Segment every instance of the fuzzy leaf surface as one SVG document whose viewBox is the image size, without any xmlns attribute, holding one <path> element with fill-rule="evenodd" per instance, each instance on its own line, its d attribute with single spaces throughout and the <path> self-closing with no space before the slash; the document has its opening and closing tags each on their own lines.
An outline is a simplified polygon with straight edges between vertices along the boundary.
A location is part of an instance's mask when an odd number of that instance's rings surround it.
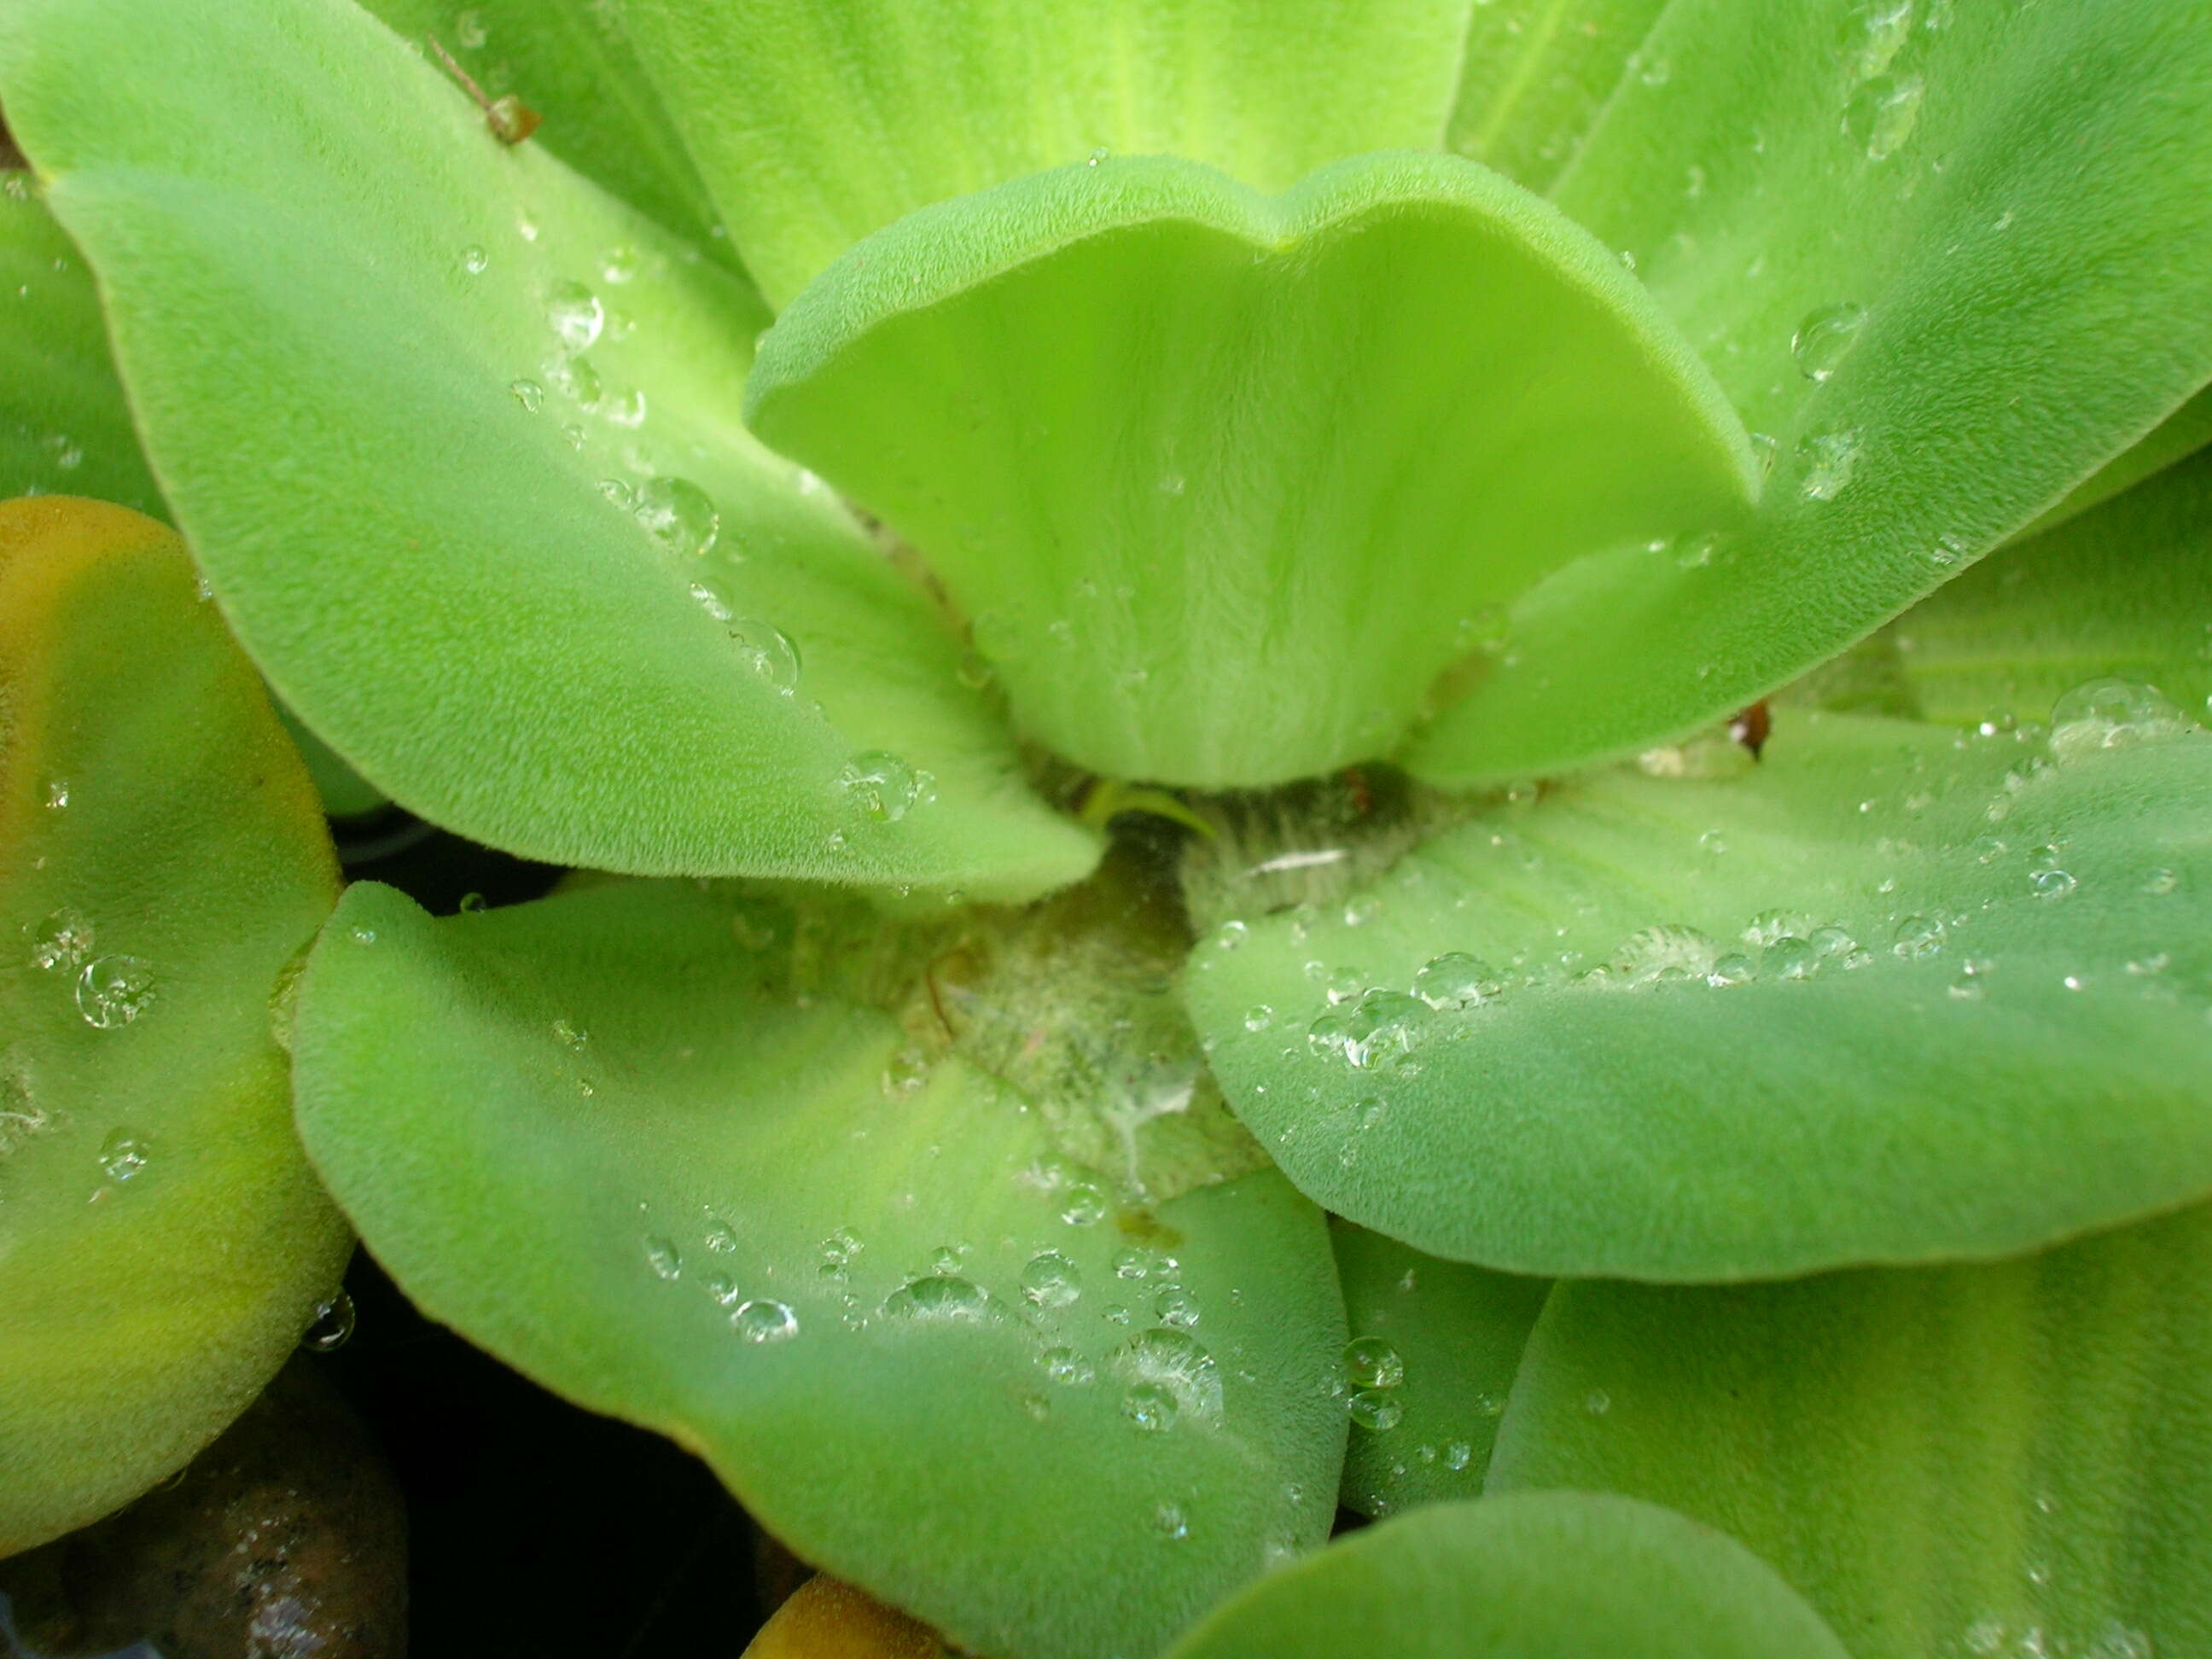
<svg viewBox="0 0 2212 1659">
<path fill-rule="evenodd" d="M 2124 1659 L 2203 1651 L 2212 1633 L 2212 1214 L 2201 1206 L 2016 1261 L 1938 1269 L 1856 1272 L 1769 1286 L 1694 1290 L 1592 1283 L 1560 1285 L 1537 1326 L 1492 1460 L 1493 1490 L 1601 1486 L 1676 1508 L 1748 1544 L 1820 1610 L 1857 1659 L 2037 1653 Z"/>
<path fill-rule="evenodd" d="M 977 649 L 997 667 L 1018 725 L 1054 751 L 1105 775 L 1212 787 L 1270 785 L 1389 752 L 1506 604 L 1569 559 L 1632 540 L 1709 531 L 1746 514 L 1756 471 L 1746 435 L 1703 366 L 1607 251 L 1509 179 L 1455 157 L 1397 155 L 1339 163 L 1269 198 L 1197 164 L 1155 158 L 1060 169 L 920 212 L 854 248 L 789 307 L 763 340 L 747 409 L 760 434 L 882 514 L 919 547 L 974 624 Z"/>
<path fill-rule="evenodd" d="M 1632 258 L 1654 298 L 1718 377 L 1748 428 L 1771 439 L 1774 463 L 1754 525 L 1709 553 L 1630 555 L 1574 567 L 1521 603 L 1498 665 L 1434 726 L 1410 763 L 1440 783 L 1520 777 L 1636 750 L 1750 702 L 1847 646 L 2026 526 L 2161 422 L 2212 379 L 2212 320 L 2197 274 L 2212 260 L 2212 147 L 2203 143 L 2203 88 L 2212 72 L 2212 9 L 2200 0 L 2118 0 L 2106 5 L 1812 0 L 1772 27 L 1749 27 L 1734 0 L 1691 0 L 1668 7 L 1551 195 L 1576 222 Z"/>
<path fill-rule="evenodd" d="M 292 1132 L 285 1058 L 270 1036 L 269 995 L 282 969 L 331 908 L 337 878 L 314 793 L 248 665 L 196 592 L 191 562 L 166 528 L 121 508 L 61 497 L 0 503 L 0 1556 L 40 1543 L 98 1518 L 181 1467 L 260 1392 L 337 1282 L 350 1238 L 309 1170 Z"/>
<path fill-rule="evenodd" d="M 434 922 L 390 889 L 356 885 L 318 945 L 301 993 L 297 1101 L 308 1152 L 370 1246 L 418 1305 L 568 1399 L 664 1431 L 703 1455 L 765 1526 L 804 1559 L 923 1619 L 963 1644 L 1012 1658 L 1147 1654 L 1278 1553 L 1315 1545 L 1327 1531 L 1346 1429 L 1327 1386 L 1345 1336 L 1322 1218 L 1272 1171 L 1191 1189 L 1151 1207 L 1117 1206 L 1066 1165 L 1044 1128 L 1054 1103 L 1030 1100 L 957 1056 L 905 1073 L 908 1034 L 885 1013 L 826 994 L 796 1000 L 781 976 L 804 955 L 803 912 L 665 884 L 621 883 L 521 907 Z"/>
<path fill-rule="evenodd" d="M 1082 874 L 1093 845 L 1027 793 L 1009 744 L 921 591 L 888 563 L 836 504 L 745 436 L 737 410 L 759 310 L 744 285 L 529 143 L 503 147 L 460 89 L 346 0 L 250 0 L 206 17 L 154 0 L 36 0 L 0 21 L 0 93 L 56 211 L 100 277 L 120 368 L 163 490 L 234 629 L 286 703 L 372 783 L 444 827 L 535 858 L 650 873 L 765 872 L 1022 896 Z M 936 780 L 937 802 L 840 787 L 848 763 L 885 753 Z"/>
<path fill-rule="evenodd" d="M 1386 875 L 1331 901 L 1224 927 L 1195 951 L 1187 994 L 1229 1101 L 1293 1180 L 1328 1209 L 1434 1254 L 1528 1273 L 1691 1280 L 1791 1275 L 1829 1266 L 1996 1255 L 2181 1203 L 2212 1189 L 2212 737 L 2089 726 L 2067 732 L 2068 759 L 2024 735 L 1984 738 L 1907 721 L 1779 714 L 1763 762 L 1725 780 L 1597 773 L 1431 835 Z"/>
<path fill-rule="evenodd" d="M 1408 1659 L 1847 1659 L 1833 1634 L 1771 1568 L 1731 1539 L 1661 1508 L 1600 1492 L 1554 1492 L 1435 1505 L 1350 1535 L 1297 1567 L 1270 1577 L 1218 1612 L 1172 1650 L 1169 1659 L 1328 1659 L 1348 1652 L 1388 1654 Z"/>
</svg>

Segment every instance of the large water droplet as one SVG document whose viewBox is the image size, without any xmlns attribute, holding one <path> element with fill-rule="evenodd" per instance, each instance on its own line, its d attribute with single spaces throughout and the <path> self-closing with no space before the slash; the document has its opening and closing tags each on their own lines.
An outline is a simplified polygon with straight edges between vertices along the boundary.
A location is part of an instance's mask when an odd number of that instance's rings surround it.
<svg viewBox="0 0 2212 1659">
<path fill-rule="evenodd" d="M 2151 685 L 2117 678 L 2101 678 L 2076 687 L 2058 699 L 2052 710 L 2049 745 L 2056 760 L 2070 761 L 2096 751 L 2166 741 L 2190 734 L 2196 727 L 2173 702 Z"/>
<path fill-rule="evenodd" d="M 743 1340 L 752 1344 L 769 1344 L 790 1340 L 799 1334 L 799 1322 L 793 1310 L 785 1303 L 768 1298 L 751 1298 L 739 1303 L 728 1317 L 732 1328 Z"/>
<path fill-rule="evenodd" d="M 922 789 L 921 776 L 905 760 L 885 750 L 868 750 L 856 756 L 839 773 L 837 782 L 867 818 L 890 823 L 902 819 L 917 802 Z"/>
<path fill-rule="evenodd" d="M 1413 983 L 1413 993 L 1436 1009 L 1474 1006 L 1497 998 L 1502 991 L 1502 981 L 1487 963 L 1467 953 L 1454 951 L 1435 956 L 1418 971 Z"/>
<path fill-rule="evenodd" d="M 1791 354 L 1802 374 L 1816 382 L 1826 382 L 1849 352 L 1867 318 L 1864 307 L 1854 302 L 1844 301 L 1821 307 L 1806 314 L 1791 338 Z"/>
<path fill-rule="evenodd" d="M 75 1001 L 85 1023 L 102 1030 L 121 1027 L 139 1018 L 153 1003 L 156 995 L 151 967 L 140 958 L 122 954 L 96 957 L 83 966 L 75 986 Z"/>
<path fill-rule="evenodd" d="M 883 1310 L 887 1316 L 914 1321 L 940 1322 L 976 1322 L 995 1316 L 996 1310 L 986 1291 L 969 1279 L 952 1273 L 934 1273 L 914 1279 L 893 1292 L 884 1301 Z"/>
<path fill-rule="evenodd" d="M 744 667 L 775 689 L 788 695 L 795 692 L 801 670 L 800 656 L 794 641 L 771 623 L 758 618 L 738 618 L 727 623 L 727 632 Z"/>
<path fill-rule="evenodd" d="M 1019 1278 L 1024 1299 L 1038 1307 L 1060 1308 L 1076 1303 L 1081 1293 L 1080 1276 L 1073 1262 L 1058 1251 L 1045 1251 L 1030 1259 Z"/>
<path fill-rule="evenodd" d="M 1393 1428 L 1403 1419 L 1404 1407 L 1401 1401 L 1386 1391 L 1370 1389 L 1354 1392 L 1346 1400 L 1347 1414 L 1357 1426 L 1372 1432 L 1382 1432 Z"/>
<path fill-rule="evenodd" d="M 721 518 L 711 498 L 696 484 L 682 477 L 654 477 L 637 489 L 631 511 L 638 522 L 665 548 L 681 556 L 702 556 L 713 548 L 719 536 Z"/>
<path fill-rule="evenodd" d="M 587 350 L 597 342 L 604 327 L 605 313 L 601 301 L 591 289 L 578 282 L 560 282 L 548 289 L 545 304 L 546 320 L 564 347 L 572 353 Z"/>
<path fill-rule="evenodd" d="M 343 1346 L 352 1336 L 357 1326 L 357 1310 L 349 1294 L 342 1289 L 335 1297 L 319 1304 L 297 1345 L 303 1350 L 315 1353 L 329 1353 Z"/>
<path fill-rule="evenodd" d="M 1162 1327 L 1139 1333 L 1117 1351 L 1112 1360 L 1115 1374 L 1129 1385 L 1128 1398 L 1162 1396 L 1174 1407 L 1170 1421 L 1177 1414 L 1210 1424 L 1219 1420 L 1223 1409 L 1223 1386 L 1218 1366 L 1206 1349 L 1185 1331 Z"/>
</svg>

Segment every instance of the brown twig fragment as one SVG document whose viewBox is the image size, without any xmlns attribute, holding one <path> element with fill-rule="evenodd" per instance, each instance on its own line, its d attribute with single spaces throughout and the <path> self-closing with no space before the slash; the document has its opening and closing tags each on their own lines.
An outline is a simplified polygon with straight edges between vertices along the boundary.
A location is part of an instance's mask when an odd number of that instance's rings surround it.
<svg viewBox="0 0 2212 1659">
<path fill-rule="evenodd" d="M 512 94 L 495 99 L 490 97 L 434 36 L 425 36 L 433 52 L 483 111 L 491 132 L 501 143 L 512 147 L 526 140 L 541 125 L 542 116 Z"/>
</svg>

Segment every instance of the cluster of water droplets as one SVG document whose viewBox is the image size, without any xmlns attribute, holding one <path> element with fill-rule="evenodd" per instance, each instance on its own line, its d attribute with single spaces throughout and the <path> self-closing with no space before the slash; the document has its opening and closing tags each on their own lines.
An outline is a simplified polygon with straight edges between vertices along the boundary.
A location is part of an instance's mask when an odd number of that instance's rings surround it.
<svg viewBox="0 0 2212 1659">
<path fill-rule="evenodd" d="M 125 953 L 96 953 L 94 926 L 80 911 L 64 905 L 27 928 L 29 963 L 40 971 L 67 975 L 76 1011 L 86 1024 L 98 1030 L 113 1030 L 132 1024 L 155 1006 L 158 989 L 153 967 L 142 957 Z M 67 804 L 67 786 L 57 786 L 48 794 L 48 804 L 58 810 Z"/>
</svg>

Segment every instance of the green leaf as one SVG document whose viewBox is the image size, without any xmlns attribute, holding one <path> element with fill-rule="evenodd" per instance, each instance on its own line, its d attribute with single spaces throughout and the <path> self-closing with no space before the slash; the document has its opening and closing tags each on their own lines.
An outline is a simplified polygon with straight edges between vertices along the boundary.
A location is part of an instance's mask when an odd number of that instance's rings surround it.
<svg viewBox="0 0 2212 1659">
<path fill-rule="evenodd" d="M 1733 1540 L 1663 1510 L 1607 1494 L 1541 1493 L 1432 1507 L 1349 1535 L 1305 1564 L 1267 1579 L 1215 1613 L 1172 1650 L 1169 1659 L 1322 1659 L 1352 1652 L 1409 1659 L 1848 1659 L 1834 1636 L 1772 1570 Z"/>
<path fill-rule="evenodd" d="M 1377 1517 L 1413 1505 L 1480 1495 L 1494 1437 L 1528 1335 L 1545 1300 L 1549 1281 L 1511 1276 L 1422 1255 L 1380 1234 L 1339 1221 L 1332 1230 L 1352 1341 L 1346 1350 L 1347 1382 L 1356 1393 L 1341 1503 L 1360 1513 Z"/>
<path fill-rule="evenodd" d="M 333 818 L 355 817 L 372 812 L 389 804 L 389 797 L 363 778 L 287 708 L 278 704 L 276 710 L 311 776 L 326 815 Z"/>
<path fill-rule="evenodd" d="M 2182 405 L 2140 441 L 2112 459 L 2021 532 L 2023 538 L 2052 528 L 2107 501 L 2162 470 L 2173 466 L 2212 442 L 2212 388 L 2206 388 Z"/>
<path fill-rule="evenodd" d="M 625 18 L 763 292 L 780 308 L 848 246 L 922 206 L 1099 155 L 1176 155 L 1215 165 L 1255 188 L 1281 190 L 1315 167 L 1351 154 L 1438 144 L 1452 99 L 1471 0 L 1370 0 L 1354 7 L 1319 0 L 1133 0 L 1106 9 L 1077 0 L 628 0 Z"/>
<path fill-rule="evenodd" d="M 1943 1269 L 1858 1272 L 1771 1286 L 1701 1291 L 1584 1283 L 1559 1286 L 1535 1330 L 1492 1460 L 1492 1487 L 1602 1486 L 1677 1507 L 1749 1544 L 1820 1610 L 1857 1659 L 1926 1659 L 1932 1655 L 2062 1655 L 2111 1659 L 2202 1653 L 2212 1638 L 2212 1213 L 2201 1207 L 2019 1261 Z"/>
<path fill-rule="evenodd" d="M 2000 552 L 1929 597 L 1890 630 L 1899 667 L 1926 717 L 1955 723 L 2047 718 L 2058 698 L 2098 678 L 2114 677 L 2149 684 L 2191 712 L 2202 715 L 2212 684 L 2212 456 L 2201 456 L 2171 468 L 2053 530 Z"/>
<path fill-rule="evenodd" d="M 958 647 L 918 587 L 892 568 L 830 498 L 745 438 L 737 408 L 758 311 L 743 286 L 528 144 L 503 147 L 460 89 L 343 0 L 251 0 L 204 17 L 155 0 L 36 0 L 0 21 L 0 85 L 15 133 L 48 180 L 47 199 L 100 276 L 121 368 L 164 491 L 234 629 L 283 699 L 356 769 L 411 810 L 459 832 L 528 856 L 647 872 L 753 872 L 1023 895 L 1080 875 L 1095 844 L 1030 796 L 989 707 L 957 678 Z"/>
<path fill-rule="evenodd" d="M 617 883 L 522 907 L 434 922 L 397 893 L 368 884 L 352 889 L 316 949 L 300 994 L 297 1103 L 308 1151 L 373 1250 L 422 1308 L 569 1399 L 665 1431 L 703 1455 L 763 1523 L 804 1559 L 924 1619 L 963 1645 L 1011 1658 L 1148 1652 L 1275 1555 L 1319 1542 L 1329 1522 L 1346 1423 L 1328 1390 L 1345 1334 L 1322 1218 L 1271 1171 L 1141 1203 L 1067 1158 L 1060 1126 L 1083 1102 L 1017 1092 L 957 1051 L 927 1064 L 914 1026 L 984 1020 L 945 958 L 913 981 L 908 1024 L 852 1000 L 837 975 L 881 974 L 895 932 L 823 934 L 817 908 L 705 894 L 687 884 Z M 1078 1038 L 1090 1025 L 1064 1006 L 1056 1028 Z M 1021 1047 L 1051 1049 L 1048 1026 Z"/>
<path fill-rule="evenodd" d="M 163 511 L 158 489 L 148 473 L 111 359 L 96 294 L 76 249 L 38 198 L 27 173 L 0 170 L 0 497 L 58 493 L 94 496 L 157 515 Z"/>
<path fill-rule="evenodd" d="M 1105 775 L 1212 787 L 1272 784 L 1388 752 L 1425 704 L 1439 674 L 1481 642 L 1487 617 L 1564 561 L 1626 539 L 1705 531 L 1744 514 L 1755 469 L 1744 434 L 1702 366 L 1607 251 L 1509 180 L 1455 157 L 1397 155 L 1342 162 L 1269 199 L 1194 163 L 1146 159 L 1061 169 L 918 213 L 858 246 L 788 308 L 765 339 L 747 405 L 757 430 L 882 514 L 916 544 L 975 623 L 977 647 L 997 665 L 1018 725 L 1052 750 Z"/>
<path fill-rule="evenodd" d="M 1771 436 L 1775 463 L 1755 525 L 1705 558 L 1623 556 L 1574 568 L 1521 604 L 1497 668 L 1439 723 L 1410 764 L 1442 783 L 1524 776 L 1629 752 L 1751 702 L 1845 647 L 2021 528 L 2152 429 L 2212 379 L 2212 319 L 2195 275 L 2212 261 L 2212 149 L 2202 143 L 2203 88 L 2212 73 L 2212 8 L 2201 0 L 2047 5 L 2021 0 L 1807 0 L 1775 28 L 1750 27 L 1735 0 L 1684 0 L 1668 8 L 1553 196 L 1601 241 L 1632 255 L 1653 297 L 1717 375 L 1748 428 Z"/>
<path fill-rule="evenodd" d="M 1500 171 L 1534 191 L 1547 191 L 1570 164 L 1620 80 L 1631 72 L 1666 77 L 1671 68 L 1661 60 L 1645 64 L 1635 50 L 1665 7 L 1662 0 L 1487 0 L 1471 14 L 1457 100 L 1446 133 L 1449 149 Z"/>
<path fill-rule="evenodd" d="M 292 1137 L 285 1061 L 269 1036 L 268 991 L 331 908 L 337 875 L 313 793 L 248 666 L 196 592 L 191 567 L 172 534 L 150 520 L 104 504 L 40 498 L 0 504 L 0 1556 L 33 1546 L 98 1518 L 179 1468 L 225 1427 L 276 1370 L 338 1276 L 349 1242 Z"/>
<path fill-rule="evenodd" d="M 1328 1208 L 1432 1253 L 1516 1272 L 1669 1279 L 1765 1278 L 1838 1265 L 1997 1255 L 2172 1206 L 2212 1189 L 2212 738 L 2109 723 L 2100 712 L 2042 742 L 2010 733 L 1984 739 L 1908 722 L 1778 714 L 1763 763 L 1729 780 L 1603 773 L 1485 810 L 1429 837 L 1381 879 L 1276 915 L 1226 926 L 1194 954 L 1188 995 L 1227 1097 L 1294 1182 Z M 1255 860 L 1228 837 L 1218 855 L 1231 869 Z M 1660 750 L 1655 768 L 1695 758 Z"/>
<path fill-rule="evenodd" d="M 663 224 L 713 248 L 727 243 L 713 203 L 657 93 L 639 63 L 617 9 L 592 0 L 483 0 L 458 10 L 436 0 L 368 0 L 368 8 L 418 49 L 433 39 L 492 100 L 514 95 L 543 118 L 530 139 Z"/>
</svg>

